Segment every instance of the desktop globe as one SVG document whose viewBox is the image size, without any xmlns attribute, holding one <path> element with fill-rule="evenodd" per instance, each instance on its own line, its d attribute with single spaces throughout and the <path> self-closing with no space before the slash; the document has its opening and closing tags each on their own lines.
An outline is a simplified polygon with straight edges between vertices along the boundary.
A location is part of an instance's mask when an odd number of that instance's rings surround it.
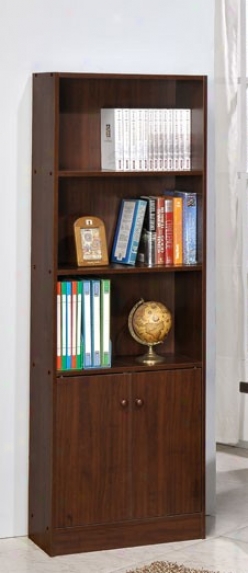
<svg viewBox="0 0 248 573">
<path fill-rule="evenodd" d="M 171 314 L 167 307 L 160 302 L 154 301 L 145 301 L 142 299 L 137 302 L 131 310 L 128 317 L 128 326 L 130 334 L 138 343 L 148 346 L 148 351 L 143 355 L 136 358 L 138 362 L 151 366 L 164 361 L 164 357 L 157 354 L 154 349 L 154 346 L 164 342 L 165 339 L 171 328 L 172 322 Z"/>
</svg>

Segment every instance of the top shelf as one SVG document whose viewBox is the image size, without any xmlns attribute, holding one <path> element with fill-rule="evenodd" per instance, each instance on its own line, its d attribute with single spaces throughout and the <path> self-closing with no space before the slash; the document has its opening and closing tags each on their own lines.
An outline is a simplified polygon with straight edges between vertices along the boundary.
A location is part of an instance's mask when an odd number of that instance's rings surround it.
<svg viewBox="0 0 248 573">
<path fill-rule="evenodd" d="M 56 175 L 61 178 L 78 177 L 108 177 L 117 178 L 144 177 L 144 173 L 146 177 L 173 176 L 184 177 L 201 175 L 205 171 L 206 147 L 206 98 L 207 76 L 180 76 L 120 74 L 45 73 L 47 74 L 34 74 L 34 99 L 38 100 L 44 119 L 44 124 L 43 128 L 47 143 L 42 165 L 47 162 L 49 172 L 54 172 L 54 165 L 51 160 L 50 148 L 55 144 L 55 155 Z M 122 172 L 101 171 L 100 117 L 102 108 L 157 108 L 189 108 L 191 112 L 191 171 L 169 172 Z M 39 123 L 39 133 L 37 127 L 37 140 L 33 148 L 40 148 L 42 141 L 41 127 Z M 34 156 L 34 167 L 39 171 L 39 167 Z M 38 118 L 34 117 L 34 129 L 38 124 Z M 52 102 L 48 110 L 47 100 Z M 54 115 L 54 106 L 57 107 Z"/>
</svg>

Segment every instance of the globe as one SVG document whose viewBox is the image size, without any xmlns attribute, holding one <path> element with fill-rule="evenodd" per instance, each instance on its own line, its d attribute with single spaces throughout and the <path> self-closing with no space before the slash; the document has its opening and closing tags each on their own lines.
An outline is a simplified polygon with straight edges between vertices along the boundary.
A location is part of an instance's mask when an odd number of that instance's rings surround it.
<svg viewBox="0 0 248 573">
<path fill-rule="evenodd" d="M 172 317 L 170 312 L 166 306 L 160 302 L 154 301 L 145 301 L 142 299 L 135 304 L 129 314 L 128 321 L 128 325 L 130 333 L 135 340 L 141 344 L 148 345 L 148 352 L 143 356 L 137 358 L 137 361 L 152 365 L 158 362 L 162 362 L 164 357 L 157 355 L 152 346 L 162 343 L 170 330 L 172 325 Z"/>
</svg>

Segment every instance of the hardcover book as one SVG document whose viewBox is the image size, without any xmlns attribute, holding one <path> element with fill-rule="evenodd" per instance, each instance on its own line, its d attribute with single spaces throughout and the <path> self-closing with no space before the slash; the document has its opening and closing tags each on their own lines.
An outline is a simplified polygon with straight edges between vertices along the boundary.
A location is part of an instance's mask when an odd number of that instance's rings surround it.
<svg viewBox="0 0 248 573">
<path fill-rule="evenodd" d="M 143 228 L 137 257 L 137 261 L 149 267 L 156 265 L 156 232 L 147 230 L 148 229 Z"/>
<path fill-rule="evenodd" d="M 175 196 L 173 198 L 173 263 L 176 265 L 181 265 L 183 260 L 182 253 L 182 198 Z"/>
<path fill-rule="evenodd" d="M 182 245 L 183 255 L 183 264 L 188 265 L 197 263 L 197 194 L 193 192 L 181 191 L 175 191 L 175 195 L 182 198 L 182 239 L 183 247 Z"/>
<path fill-rule="evenodd" d="M 147 202 L 147 204 L 143 226 L 141 236 L 137 257 L 137 261 L 145 265 L 150 266 L 154 266 L 156 263 L 156 200 L 156 196 L 148 196 L 142 195 L 141 198 Z"/>
<path fill-rule="evenodd" d="M 133 198 L 124 198 L 121 202 L 115 233 L 111 257 L 111 261 L 114 263 L 119 263 L 124 264 L 135 265 L 145 215 L 147 203 L 146 200 Z"/>
<path fill-rule="evenodd" d="M 156 265 L 165 265 L 165 241 L 164 226 L 165 222 L 164 217 L 164 195 L 155 197 L 156 205 Z"/>
<path fill-rule="evenodd" d="M 165 265 L 173 264 L 173 197 L 165 197 L 164 202 L 164 215 L 165 229 L 164 227 L 165 235 L 164 233 L 165 241 Z"/>
</svg>

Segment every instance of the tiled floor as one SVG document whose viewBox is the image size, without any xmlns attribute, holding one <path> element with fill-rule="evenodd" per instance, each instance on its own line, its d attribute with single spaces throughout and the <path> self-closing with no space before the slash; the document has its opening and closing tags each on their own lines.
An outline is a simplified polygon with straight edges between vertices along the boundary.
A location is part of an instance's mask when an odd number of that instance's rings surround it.
<svg viewBox="0 0 248 573">
<path fill-rule="evenodd" d="M 4 539 L 0 540 L 0 573 L 124 573 L 129 570 L 156 560 L 166 560 L 184 564 L 189 567 L 207 568 L 222 573 L 248 573 L 248 451 L 236 448 L 222 447 L 217 448 L 217 510 L 216 517 L 207 517 L 207 536 L 205 540 L 154 545 L 150 546 L 89 553 L 50 558 L 26 538 Z"/>
</svg>

